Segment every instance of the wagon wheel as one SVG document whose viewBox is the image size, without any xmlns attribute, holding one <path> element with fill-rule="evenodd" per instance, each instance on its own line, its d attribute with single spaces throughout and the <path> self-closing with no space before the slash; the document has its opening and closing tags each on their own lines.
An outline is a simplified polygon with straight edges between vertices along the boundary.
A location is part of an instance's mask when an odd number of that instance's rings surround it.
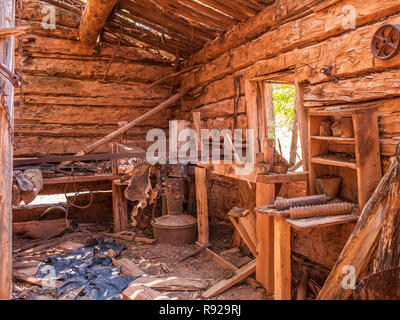
<svg viewBox="0 0 400 320">
<path fill-rule="evenodd" d="M 400 50 L 400 28 L 398 25 L 386 24 L 378 29 L 373 37 L 372 42 L 372 52 L 374 56 L 378 59 L 383 60 L 387 60 L 392 58 L 398 54 Z"/>
</svg>

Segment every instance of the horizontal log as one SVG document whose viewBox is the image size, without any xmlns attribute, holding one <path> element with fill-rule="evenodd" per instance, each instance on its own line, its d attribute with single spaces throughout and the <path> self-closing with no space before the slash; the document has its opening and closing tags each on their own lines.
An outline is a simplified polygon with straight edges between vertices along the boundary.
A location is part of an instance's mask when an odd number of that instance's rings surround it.
<svg viewBox="0 0 400 320">
<path fill-rule="evenodd" d="M 91 57 L 102 58 L 108 60 L 113 57 L 116 60 L 120 59 L 130 61 L 156 63 L 170 65 L 172 62 L 160 58 L 142 49 L 132 47 L 120 46 L 104 43 L 97 44 L 93 47 L 84 46 L 80 41 L 76 41 L 67 39 L 52 38 L 40 35 L 30 35 L 28 36 L 24 36 L 23 43 L 23 48 L 24 52 L 28 53 L 57 54 L 62 56 Z"/>
<path fill-rule="evenodd" d="M 26 104 L 40 104 L 44 106 L 50 106 L 54 105 L 65 106 L 94 106 L 105 107 L 112 106 L 121 107 L 125 106 L 128 108 L 143 108 L 148 107 L 155 106 L 162 102 L 165 99 L 138 99 L 132 98 L 110 97 L 81 97 L 59 96 L 51 96 L 25 95 L 24 98 Z"/>
<path fill-rule="evenodd" d="M 54 8 L 56 15 L 56 26 L 63 26 L 75 28 L 78 28 L 79 26 L 81 16 L 77 14 L 59 7 L 52 5 L 48 3 L 36 0 L 24 0 L 21 12 L 21 18 L 25 20 L 29 20 L 33 21 L 42 22 L 44 18 L 48 15 L 50 11 L 47 8 L 51 7 Z"/>
<path fill-rule="evenodd" d="M 304 97 L 305 105 L 330 105 L 335 104 L 360 102 L 379 99 L 388 98 L 400 97 L 400 78 L 399 80 L 400 70 L 393 70 L 388 72 L 376 73 L 353 79 L 348 79 L 337 82 L 339 83 L 328 82 L 305 88 L 304 91 Z"/>
<path fill-rule="evenodd" d="M 296 49 L 308 46 L 318 41 L 322 41 L 347 32 L 351 32 L 351 30 L 345 29 L 342 24 L 344 16 L 342 11 L 343 5 L 352 5 L 355 9 L 357 14 L 356 25 L 359 27 L 382 18 L 391 13 L 400 12 L 400 0 L 384 0 L 380 6 L 376 6 L 375 0 L 344 0 L 323 10 L 294 21 L 289 22 L 272 31 L 266 33 L 255 40 L 223 54 L 212 62 L 207 64 L 197 72 L 187 77 L 183 82 L 183 86 L 193 87 L 214 81 L 234 72 L 248 67 L 260 60 L 269 58 Z M 321 21 L 329 21 L 329 24 L 321 23 Z M 270 45 L 275 43 L 280 45 Z"/>
<path fill-rule="evenodd" d="M 298 81 L 308 85 L 332 80 L 318 70 L 324 67 L 330 65 L 334 66 L 333 74 L 341 79 L 356 77 L 362 74 L 384 71 L 393 68 L 399 68 L 400 64 L 399 59 L 381 60 L 374 58 L 371 51 L 371 39 L 378 28 L 385 24 L 400 24 L 400 15 L 395 15 L 383 20 L 378 23 L 363 27 L 341 37 L 335 38 L 304 50 L 299 51 L 299 62 L 297 68 L 296 77 Z"/>
<path fill-rule="evenodd" d="M 24 73 L 39 75 L 46 75 L 52 77 L 60 77 L 78 79 L 104 80 L 105 75 L 107 80 L 111 80 L 123 82 L 127 81 L 136 82 L 151 83 L 174 72 L 172 67 L 142 64 L 138 63 L 129 63 L 117 61 L 111 63 L 104 60 L 97 60 L 85 61 L 73 59 L 45 58 L 33 57 L 24 57 Z M 170 82 L 164 86 L 173 85 Z"/>
<path fill-rule="evenodd" d="M 32 124 L 26 124 L 24 123 L 22 131 L 24 137 L 36 136 L 45 137 L 77 137 L 75 138 L 84 137 L 101 137 L 106 135 L 111 132 L 115 131 L 119 127 L 116 125 L 86 125 L 46 124 L 42 123 Z M 154 126 L 148 125 L 131 129 L 127 133 L 127 137 L 132 138 L 145 137 L 148 131 L 155 127 Z M 19 133 L 21 130 L 18 124 L 18 120 L 14 123 L 16 124 L 15 133 Z M 168 122 L 164 122 L 165 126 L 161 126 L 161 120 L 159 127 L 166 129 L 166 134 L 168 129 Z"/>
<path fill-rule="evenodd" d="M 201 63 L 212 60 L 228 50 L 235 48 L 251 40 L 264 33 L 272 27 L 280 23 L 284 20 L 298 13 L 303 12 L 310 8 L 321 0 L 294 1 L 292 0 L 284 0 L 279 2 L 280 5 L 272 4 L 251 19 L 242 22 L 238 24 L 224 35 L 205 45 L 204 48 L 193 56 L 188 63 L 192 64 Z"/>
<path fill-rule="evenodd" d="M 37 152 L 57 155 L 70 154 L 74 154 L 80 151 L 84 147 L 99 140 L 96 138 L 89 138 L 85 137 L 79 138 L 57 137 L 41 137 L 36 136 L 32 137 L 25 137 L 14 149 L 14 157 L 31 156 Z M 148 142 L 144 140 L 132 139 L 128 138 L 127 143 L 130 146 L 136 146 L 146 150 L 148 146 L 149 146 L 155 142 Z M 109 145 L 108 144 L 99 147 L 95 152 L 109 152 Z"/>
<path fill-rule="evenodd" d="M 42 22 L 33 21 L 27 20 L 22 20 L 22 23 L 31 27 L 30 31 L 26 35 L 26 36 L 33 35 L 39 35 L 48 37 L 53 38 L 58 38 L 72 40 L 78 41 L 78 30 L 75 28 L 68 27 L 60 25 L 59 25 L 54 29 L 44 29 L 42 23 Z"/>
<path fill-rule="evenodd" d="M 201 119 L 203 120 L 221 117 L 228 117 L 234 115 L 234 99 L 227 99 L 221 101 L 203 106 L 193 111 L 201 112 Z M 238 114 L 242 114 L 246 112 L 245 97 L 240 97 L 238 105 Z"/>
<path fill-rule="evenodd" d="M 182 102 L 182 106 L 184 110 L 190 110 L 191 108 L 195 108 L 206 105 L 218 102 L 222 100 L 228 99 L 234 97 L 234 75 L 230 75 L 222 79 L 214 82 L 199 90 L 199 93 L 203 94 L 196 96 L 197 92 L 195 91 L 192 93 L 197 97 L 193 98 L 188 96 L 184 98 Z M 240 81 L 241 95 L 245 94 L 244 78 L 241 78 Z"/>
<path fill-rule="evenodd" d="M 148 89 L 149 85 L 140 83 L 134 85 L 130 84 L 119 84 L 107 82 L 84 80 L 68 79 L 70 78 L 53 77 L 30 75 L 24 75 L 24 80 L 29 84 L 24 86 L 24 91 L 26 95 L 50 95 L 84 97 L 110 97 L 111 92 L 113 97 L 145 99 L 164 98 L 169 96 L 170 90 L 166 88 L 160 87 Z"/>
</svg>

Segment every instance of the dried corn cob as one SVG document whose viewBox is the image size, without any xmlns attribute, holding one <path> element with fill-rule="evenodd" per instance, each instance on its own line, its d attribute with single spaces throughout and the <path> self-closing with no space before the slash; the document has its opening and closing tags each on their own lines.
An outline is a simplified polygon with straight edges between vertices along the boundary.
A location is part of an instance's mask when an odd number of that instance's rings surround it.
<svg viewBox="0 0 400 320">
<path fill-rule="evenodd" d="M 319 205 L 291 208 L 289 210 L 290 218 L 293 219 L 306 218 L 326 216 L 331 216 L 336 215 L 347 214 L 351 213 L 353 209 L 353 205 L 350 203 L 343 202 L 341 203 L 335 203 Z"/>
</svg>

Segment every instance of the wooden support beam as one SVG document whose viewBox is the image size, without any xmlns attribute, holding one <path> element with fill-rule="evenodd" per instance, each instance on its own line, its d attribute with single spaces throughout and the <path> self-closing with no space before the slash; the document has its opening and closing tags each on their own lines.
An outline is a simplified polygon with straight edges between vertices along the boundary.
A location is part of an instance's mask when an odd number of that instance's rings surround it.
<svg viewBox="0 0 400 320">
<path fill-rule="evenodd" d="M 0 300 L 4 300 L 11 299 L 12 291 L 12 206 L 11 202 L 12 196 L 12 169 L 13 149 L 10 140 L 9 121 L 3 106 L 0 103 L 0 199 Z M 14 64 L 14 37 L 8 37 L 6 38 L 0 38 L 0 62 L 7 66 L 11 70 L 13 70 Z M 4 0 L 0 2 L 0 28 L 12 28 L 14 25 L 15 15 L 14 0 Z M 0 86 L 4 91 L 7 106 L 11 124 L 13 123 L 13 87 L 4 77 L 0 77 Z"/>
<path fill-rule="evenodd" d="M 198 242 L 203 245 L 209 243 L 209 232 L 208 209 L 207 189 L 206 178 L 206 169 L 197 167 L 195 169 L 196 191 L 197 214 L 198 226 Z"/>
<path fill-rule="evenodd" d="M 290 226 L 285 220 L 280 217 L 274 217 L 274 287 L 275 293 L 274 291 L 275 300 L 291 300 L 291 265 Z"/>
<path fill-rule="evenodd" d="M 128 228 L 128 211 L 127 200 L 124 194 L 124 191 L 126 187 L 120 184 L 119 181 L 112 181 L 112 189 L 113 211 L 114 233 L 117 233 L 122 231 L 126 231 Z"/>
<path fill-rule="evenodd" d="M 308 158 L 309 157 L 308 150 L 309 150 L 308 145 L 308 120 L 305 107 L 304 106 L 304 91 L 303 87 L 299 84 L 297 79 L 295 83 L 296 95 L 295 102 L 295 106 L 297 113 L 299 124 L 299 128 L 301 144 L 302 149 L 303 165 L 303 171 L 308 171 L 308 165 L 309 167 Z"/>
<path fill-rule="evenodd" d="M 273 217 L 261 213 L 256 210 L 257 217 L 256 222 L 257 247 L 256 268 L 256 280 L 263 284 L 263 285 L 269 294 L 274 294 L 274 222 Z M 274 203 L 275 199 L 275 184 L 269 184 L 257 183 L 256 196 L 256 206 L 259 207 L 268 205 Z"/>
<path fill-rule="evenodd" d="M 27 32 L 30 28 L 30 26 L 16 26 L 18 27 L 6 28 L 0 28 L 0 38 L 2 38 L 12 36 L 17 36 Z"/>
<path fill-rule="evenodd" d="M 81 42 L 89 46 L 91 46 L 95 44 L 99 35 L 104 27 L 105 24 L 115 5 L 117 4 L 118 0 L 87 0 L 85 8 L 79 28 L 79 37 Z"/>
</svg>

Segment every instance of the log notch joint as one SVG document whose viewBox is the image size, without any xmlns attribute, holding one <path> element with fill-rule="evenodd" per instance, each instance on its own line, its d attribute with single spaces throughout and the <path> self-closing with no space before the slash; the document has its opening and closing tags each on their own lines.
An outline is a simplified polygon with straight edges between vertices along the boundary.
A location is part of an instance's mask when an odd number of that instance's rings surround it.
<svg viewBox="0 0 400 320">
<path fill-rule="evenodd" d="M 98 37 L 105 25 L 116 4 L 120 1 L 116 0 L 88 0 L 85 8 L 79 28 L 79 37 L 82 43 L 91 46 L 95 44 Z"/>
</svg>

